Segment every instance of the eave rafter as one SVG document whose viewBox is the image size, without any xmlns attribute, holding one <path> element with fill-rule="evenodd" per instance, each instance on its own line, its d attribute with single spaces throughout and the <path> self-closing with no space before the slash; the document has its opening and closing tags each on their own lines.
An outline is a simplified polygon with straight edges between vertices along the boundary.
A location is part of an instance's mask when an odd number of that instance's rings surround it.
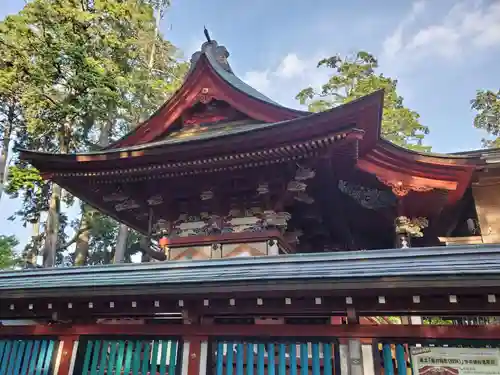
<svg viewBox="0 0 500 375">
<path fill-rule="evenodd" d="M 99 165 L 100 169 L 78 172 L 53 171 L 45 174 L 45 178 L 72 177 L 89 177 L 109 180 L 115 178 L 126 178 L 126 182 L 144 179 L 168 178 L 172 177 L 239 169 L 248 168 L 307 158 L 316 154 L 319 150 L 334 147 L 337 143 L 361 138 L 363 133 L 355 129 L 329 133 L 322 137 L 300 142 L 295 142 L 275 147 L 246 152 L 217 155 L 209 157 L 169 163 L 155 163 L 151 156 L 144 153 L 137 153 L 136 159 L 144 158 L 142 163 L 130 168 L 112 169 L 102 170 L 103 163 Z M 90 162 L 91 158 L 73 162 L 74 164 Z M 117 158 L 111 157 L 108 161 L 112 165 Z M 100 156 L 95 156 L 95 160 L 99 160 Z"/>
</svg>

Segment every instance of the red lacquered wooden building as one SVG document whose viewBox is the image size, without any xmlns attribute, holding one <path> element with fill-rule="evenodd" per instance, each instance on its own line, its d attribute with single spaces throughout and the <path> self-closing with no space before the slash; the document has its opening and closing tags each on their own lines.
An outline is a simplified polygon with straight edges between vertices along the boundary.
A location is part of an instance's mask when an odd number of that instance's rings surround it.
<svg viewBox="0 0 500 375">
<path fill-rule="evenodd" d="M 408 324 L 422 321 L 403 317 L 404 325 L 383 324 L 372 316 L 492 316 L 500 312 L 500 250 L 494 246 L 444 246 L 496 242 L 500 231 L 494 198 L 500 181 L 495 151 L 445 155 L 416 153 L 391 144 L 380 137 L 384 92 L 377 92 L 326 112 L 310 113 L 281 106 L 241 81 L 230 68 L 227 49 L 209 39 L 192 58 L 192 67 L 182 87 L 168 102 L 135 130 L 102 151 L 77 154 L 50 154 L 24 150 L 20 154 L 45 176 L 80 199 L 143 234 L 142 249 L 151 263 L 0 273 L 0 319 L 34 319 L 38 324 L 25 327 L 0 327 L 0 336 L 22 335 L 22 341 L 0 341 L 9 347 L 5 358 L 19 359 L 19 369 L 34 352 L 33 335 L 48 337 L 41 366 L 59 374 L 117 372 L 132 373 L 235 374 L 338 374 L 406 373 L 409 363 L 408 346 L 430 340 L 500 339 L 498 327 L 432 327 Z M 123 361 L 115 365 L 120 352 Z"/>
</svg>

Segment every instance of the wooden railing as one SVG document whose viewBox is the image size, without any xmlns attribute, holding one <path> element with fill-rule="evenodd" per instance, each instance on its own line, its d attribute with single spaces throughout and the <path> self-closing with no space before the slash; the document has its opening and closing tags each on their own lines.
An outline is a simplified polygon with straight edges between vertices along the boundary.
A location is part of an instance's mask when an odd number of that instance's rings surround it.
<svg viewBox="0 0 500 375">
<path fill-rule="evenodd" d="M 418 344 L 425 346 L 450 346 L 491 348 L 500 344 L 500 327 L 496 325 L 490 326 L 479 326 L 339 325 L 289 325 L 285 324 L 267 325 L 147 325 L 142 324 L 126 325 L 95 325 L 0 326 L 0 375 L 101 375 L 110 374 L 141 375 L 145 374 L 166 375 L 342 375 L 347 374 L 351 366 L 362 366 L 364 374 L 405 375 L 410 374 L 411 364 L 410 348 Z M 356 341 L 362 350 L 356 349 Z"/>
</svg>

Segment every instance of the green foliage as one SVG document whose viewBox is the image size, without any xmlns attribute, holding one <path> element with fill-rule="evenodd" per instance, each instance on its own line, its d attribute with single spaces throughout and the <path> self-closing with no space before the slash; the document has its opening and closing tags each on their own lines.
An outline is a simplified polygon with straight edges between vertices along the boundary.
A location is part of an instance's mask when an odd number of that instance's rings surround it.
<svg viewBox="0 0 500 375">
<path fill-rule="evenodd" d="M 188 64 L 177 62 L 177 49 L 158 33 L 155 13 L 160 15 L 169 2 L 164 0 L 34 0 L 27 3 L 23 10 L 0 23 L 0 132 L 11 128 L 16 147 L 55 153 L 77 152 L 98 149 L 102 144 L 100 137 L 106 128 L 105 140 L 109 141 L 123 136 L 146 114 L 153 112 L 180 86 Z M 21 199 L 23 205 L 14 216 L 25 224 L 37 222 L 49 209 L 58 211 L 56 215 L 48 215 L 53 221 L 45 223 L 45 232 L 58 233 L 57 240 L 51 233 L 50 244 L 57 243 L 52 250 L 59 254 L 75 241 L 66 239 L 63 229 L 68 218 L 59 210 L 59 203 L 50 209 L 49 202 L 55 190 L 51 184 L 42 180 L 36 170 L 19 160 L 15 154 L 13 159 L 6 191 L 10 196 Z M 92 264 L 104 262 L 104 253 L 109 254 L 116 241 L 117 224 L 101 215 L 93 215 L 90 225 L 90 251 Z M 40 234 L 27 250 L 32 254 L 45 240 L 49 241 L 48 234 Z M 62 201 L 72 205 L 71 195 L 62 193 Z"/>
<path fill-rule="evenodd" d="M 397 81 L 376 72 L 378 65 L 377 59 L 369 53 L 361 51 L 354 56 L 345 57 L 335 56 L 319 61 L 318 67 L 324 67 L 334 70 L 327 83 L 323 84 L 319 92 L 311 87 L 305 88 L 295 97 L 302 104 L 307 104 L 310 111 L 315 112 L 324 111 L 362 97 L 375 91 L 383 89 L 385 93 L 384 102 L 384 111 L 382 123 L 382 136 L 394 143 L 411 149 L 428 152 L 431 148 L 423 145 L 423 138 L 429 131 L 427 127 L 420 124 L 418 113 L 409 109 L 403 105 L 403 97 L 397 93 Z"/>
<path fill-rule="evenodd" d="M 19 264 L 19 260 L 15 252 L 15 248 L 19 243 L 15 236 L 10 236 L 0 235 L 0 269 L 4 269 L 11 268 Z"/>
<path fill-rule="evenodd" d="M 483 139 L 482 142 L 485 147 L 500 147 L 500 90 L 496 91 L 488 90 L 478 90 L 475 98 L 471 102 L 471 106 L 477 113 L 474 119 L 474 125 L 476 128 L 484 130 L 491 135 L 494 139 Z"/>
<path fill-rule="evenodd" d="M 422 318 L 423 325 L 453 325 L 454 323 L 454 321 L 450 319 L 444 319 L 441 317 L 426 317 Z"/>
</svg>

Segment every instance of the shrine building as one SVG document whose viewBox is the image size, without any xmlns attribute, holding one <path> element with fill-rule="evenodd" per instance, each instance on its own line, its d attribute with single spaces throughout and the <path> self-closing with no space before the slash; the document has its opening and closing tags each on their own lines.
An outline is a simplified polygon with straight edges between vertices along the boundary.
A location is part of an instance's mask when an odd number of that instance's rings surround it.
<svg viewBox="0 0 500 375">
<path fill-rule="evenodd" d="M 435 370 L 420 366 L 421 348 L 495 348 L 500 339 L 500 326 L 491 324 L 500 311 L 500 221 L 500 151 L 484 150 L 452 154 L 419 153 L 394 145 L 380 136 L 385 92 L 379 91 L 327 111 L 314 113 L 284 107 L 243 82 L 231 69 L 228 50 L 209 38 L 191 58 L 191 68 L 181 88 L 162 107 L 127 135 L 99 151 L 73 154 L 53 154 L 21 149 L 21 158 L 36 167 L 44 177 L 91 206 L 142 234 L 143 263 L 0 272 L 0 319 L 19 323 L 0 326 L 0 374 L 55 374 L 265 375 L 317 375 L 406 374 Z M 455 322 L 448 325 L 431 325 L 432 317 Z M 123 254 L 116 254 L 116 263 L 121 263 Z M 32 323 L 21 326 L 21 319 Z M 390 324 L 396 316 L 399 324 Z"/>
</svg>

